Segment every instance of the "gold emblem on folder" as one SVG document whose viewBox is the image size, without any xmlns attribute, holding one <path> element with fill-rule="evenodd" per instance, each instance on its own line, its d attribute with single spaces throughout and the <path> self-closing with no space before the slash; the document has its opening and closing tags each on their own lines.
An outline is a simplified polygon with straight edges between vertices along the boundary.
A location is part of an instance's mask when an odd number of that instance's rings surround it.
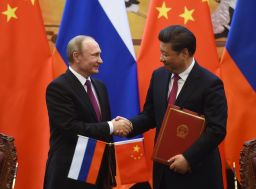
<svg viewBox="0 0 256 189">
<path fill-rule="evenodd" d="M 188 136 L 189 130 L 189 129 L 187 125 L 183 124 L 178 126 L 176 131 L 177 133 L 177 135 L 178 137 L 183 139 L 186 138 L 187 134 Z"/>
</svg>

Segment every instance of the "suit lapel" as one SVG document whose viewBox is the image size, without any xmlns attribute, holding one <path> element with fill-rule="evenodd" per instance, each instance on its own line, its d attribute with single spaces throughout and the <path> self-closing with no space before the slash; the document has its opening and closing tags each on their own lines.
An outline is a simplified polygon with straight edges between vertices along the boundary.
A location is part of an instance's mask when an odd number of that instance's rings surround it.
<svg viewBox="0 0 256 189">
<path fill-rule="evenodd" d="M 181 90 L 175 103 L 177 105 L 182 107 L 182 105 L 186 99 L 188 99 L 190 95 L 194 93 L 199 86 L 196 84 L 199 82 L 195 82 L 199 79 L 200 79 L 200 67 L 196 62 L 185 82 Z"/>
<path fill-rule="evenodd" d="M 81 84 L 79 80 L 75 77 L 71 71 L 67 70 L 66 74 L 67 78 L 70 83 L 70 87 L 75 91 L 76 91 L 76 95 L 78 95 L 79 99 L 81 99 L 82 102 L 87 109 L 89 109 L 89 111 L 93 117 L 97 120 L 97 117 L 93 107 L 90 101 L 89 97 L 86 92 L 84 88 Z"/>
<path fill-rule="evenodd" d="M 158 87 L 157 88 L 157 93 L 159 97 L 160 103 L 161 104 L 163 104 L 162 114 L 163 116 L 165 112 L 168 104 L 168 96 L 169 82 L 171 77 L 171 73 L 168 70 L 164 69 L 164 71 L 161 77 L 160 78 L 159 76 L 160 80 L 161 81 L 157 82 Z M 162 91 L 164 92 L 161 92 Z"/>
</svg>

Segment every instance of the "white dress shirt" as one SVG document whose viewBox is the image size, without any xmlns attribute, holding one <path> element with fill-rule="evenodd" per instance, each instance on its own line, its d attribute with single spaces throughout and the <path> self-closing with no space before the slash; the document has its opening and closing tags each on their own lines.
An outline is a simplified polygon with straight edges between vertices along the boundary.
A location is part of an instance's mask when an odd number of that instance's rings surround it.
<svg viewBox="0 0 256 189">
<path fill-rule="evenodd" d="M 187 78 L 193 67 L 195 63 L 194 57 L 192 61 L 192 62 L 188 68 L 184 71 L 182 73 L 178 74 L 180 78 L 178 81 L 178 89 L 176 98 L 176 100 L 178 96 Z M 169 97 L 172 87 L 174 79 L 173 76 L 174 78 L 174 74 L 172 74 L 172 77 L 169 83 L 168 96 L 167 101 L 169 98 Z"/>
</svg>

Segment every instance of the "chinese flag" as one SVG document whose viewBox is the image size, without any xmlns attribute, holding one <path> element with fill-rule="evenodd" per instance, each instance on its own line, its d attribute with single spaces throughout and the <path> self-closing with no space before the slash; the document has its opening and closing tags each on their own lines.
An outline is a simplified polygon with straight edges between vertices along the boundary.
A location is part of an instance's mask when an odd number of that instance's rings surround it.
<svg viewBox="0 0 256 189">
<path fill-rule="evenodd" d="M 38 189 L 43 187 L 43 180 L 48 148 L 49 131 L 47 111 L 45 101 L 45 90 L 52 77 L 51 58 L 51 54 L 45 33 L 38 0 L 5 0 L 0 2 L 0 21 L 1 25 L 0 40 L 1 41 L 0 48 L 1 71 L 0 78 L 1 83 L 0 88 L 0 132 L 14 137 L 16 146 L 19 165 L 17 176 L 15 189 Z"/>
<path fill-rule="evenodd" d="M 170 25 L 182 25 L 190 30 L 195 34 L 197 41 L 197 48 L 195 58 L 202 66 L 215 73 L 217 73 L 219 66 L 215 42 L 211 22 L 210 13 L 207 0 L 153 0 L 150 5 L 145 29 L 139 54 L 137 63 L 138 65 L 138 74 L 139 90 L 141 107 L 143 107 L 152 72 L 157 68 L 161 66 L 160 60 L 160 50 L 158 36 L 160 30 Z M 152 152 L 154 137 L 154 131 L 149 131 L 144 135 L 148 164 L 153 163 L 150 159 Z"/>
<path fill-rule="evenodd" d="M 139 139 L 127 140 L 120 142 L 116 142 L 115 145 L 115 154 L 117 166 L 118 172 L 119 170 L 119 175 L 121 184 L 128 184 L 140 182 L 148 181 L 149 178 L 145 156 L 143 142 L 141 138 Z"/>
</svg>

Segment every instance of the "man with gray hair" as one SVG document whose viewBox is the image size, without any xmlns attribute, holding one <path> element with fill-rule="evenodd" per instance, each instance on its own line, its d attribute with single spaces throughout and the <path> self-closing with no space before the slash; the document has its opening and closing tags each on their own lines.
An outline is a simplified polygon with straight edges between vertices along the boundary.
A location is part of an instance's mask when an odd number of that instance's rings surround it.
<svg viewBox="0 0 256 189">
<path fill-rule="evenodd" d="M 67 71 L 48 85 L 46 93 L 46 100 L 48 111 L 50 126 L 50 147 L 46 169 L 44 185 L 44 189 L 111 189 L 115 184 L 115 162 L 113 146 L 107 146 L 104 153 L 97 181 L 95 185 L 70 179 L 68 178 L 68 174 L 77 141 L 77 135 L 81 135 L 107 142 L 113 142 L 113 134 L 121 136 L 125 136 L 132 131 L 132 126 L 130 122 L 125 120 L 116 121 L 114 118 L 111 122 L 111 115 L 107 91 L 105 86 L 101 81 L 91 78 L 90 76 L 99 72 L 99 67 L 103 62 L 101 58 L 101 50 L 98 43 L 92 37 L 79 35 L 70 40 L 67 47 L 67 54 L 70 66 Z"/>
</svg>

